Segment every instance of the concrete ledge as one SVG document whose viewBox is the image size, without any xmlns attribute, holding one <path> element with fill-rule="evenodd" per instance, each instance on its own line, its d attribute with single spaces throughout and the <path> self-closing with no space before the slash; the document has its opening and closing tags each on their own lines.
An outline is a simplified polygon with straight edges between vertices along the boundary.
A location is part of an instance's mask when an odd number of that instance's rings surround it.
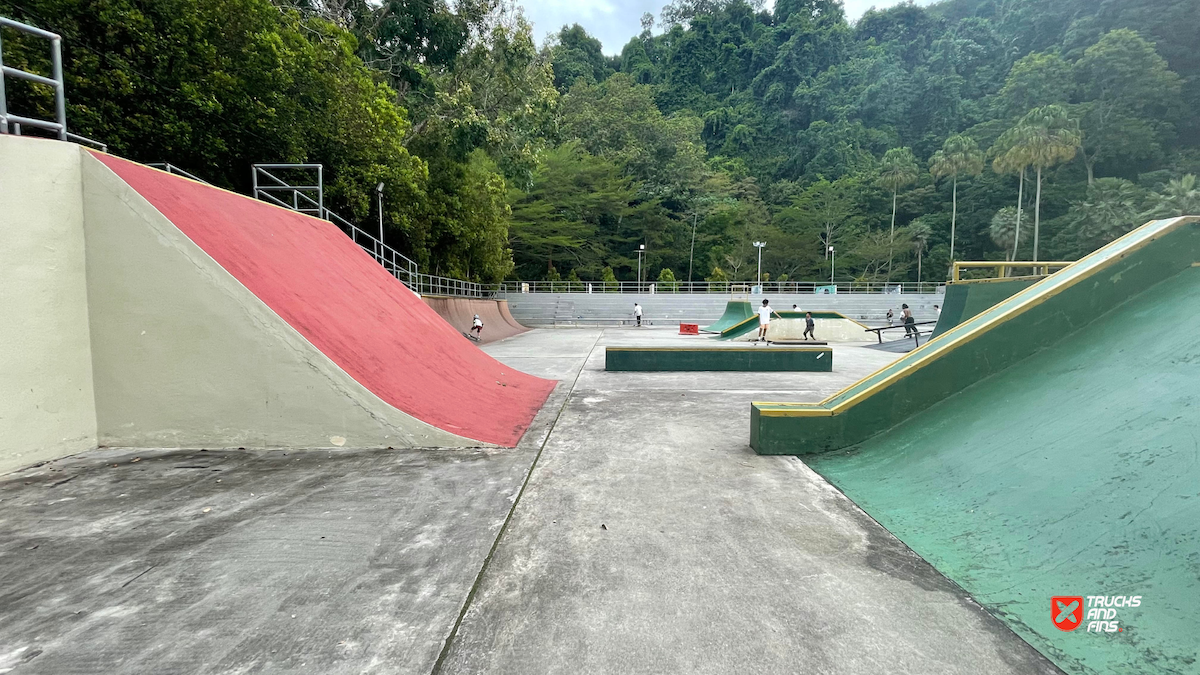
<svg viewBox="0 0 1200 675">
<path fill-rule="evenodd" d="M 607 347 L 605 353 L 607 371 L 732 371 L 755 372 L 832 372 L 833 355 L 829 347 L 792 347 L 763 345 L 754 347 L 698 347 L 694 348 L 642 347 Z"/>
</svg>

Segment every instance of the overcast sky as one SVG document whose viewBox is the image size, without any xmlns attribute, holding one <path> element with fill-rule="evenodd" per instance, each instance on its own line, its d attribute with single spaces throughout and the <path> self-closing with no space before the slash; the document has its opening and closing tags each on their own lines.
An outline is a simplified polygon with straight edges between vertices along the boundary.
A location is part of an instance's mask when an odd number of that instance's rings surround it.
<svg viewBox="0 0 1200 675">
<path fill-rule="evenodd" d="M 617 54 L 630 38 L 640 33 L 640 18 L 648 11 L 657 17 L 661 9 L 670 0 L 517 0 L 524 8 L 526 17 L 533 23 L 535 37 L 539 46 L 547 34 L 556 32 L 564 25 L 579 23 L 591 34 L 601 40 L 605 54 Z M 847 16 L 852 21 L 856 20 L 871 7 L 881 8 L 897 4 L 901 0 L 844 0 Z M 929 4 L 928 0 L 918 0 L 918 4 Z M 768 6 L 773 6 L 773 0 L 768 0 Z"/>
</svg>

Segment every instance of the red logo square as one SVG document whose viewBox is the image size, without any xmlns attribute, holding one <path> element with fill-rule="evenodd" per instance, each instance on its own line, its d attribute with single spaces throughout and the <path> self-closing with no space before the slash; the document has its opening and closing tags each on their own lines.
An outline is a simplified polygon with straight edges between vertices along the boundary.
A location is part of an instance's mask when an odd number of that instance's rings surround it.
<svg viewBox="0 0 1200 675">
<path fill-rule="evenodd" d="M 1051 618 L 1056 627 L 1064 631 L 1073 631 L 1082 623 L 1084 612 L 1084 600 L 1082 596 L 1053 596 L 1051 604 Z"/>
</svg>

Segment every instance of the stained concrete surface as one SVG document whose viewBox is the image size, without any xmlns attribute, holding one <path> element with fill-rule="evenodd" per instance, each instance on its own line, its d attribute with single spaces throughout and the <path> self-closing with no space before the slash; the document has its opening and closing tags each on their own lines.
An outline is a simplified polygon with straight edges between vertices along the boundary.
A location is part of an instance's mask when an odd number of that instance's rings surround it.
<svg viewBox="0 0 1200 675">
<path fill-rule="evenodd" d="M 673 344 L 680 339 L 665 329 L 536 330 L 484 348 L 510 366 L 563 381 L 517 450 L 446 449 L 237 452 L 99 450 L 0 478 L 0 673 L 633 673 L 660 672 L 961 673 L 1055 672 L 1052 666 L 800 462 L 792 458 L 755 456 L 746 445 L 750 400 L 817 400 L 889 362 L 894 355 L 838 344 L 834 373 L 605 373 L 604 344 Z"/>
</svg>

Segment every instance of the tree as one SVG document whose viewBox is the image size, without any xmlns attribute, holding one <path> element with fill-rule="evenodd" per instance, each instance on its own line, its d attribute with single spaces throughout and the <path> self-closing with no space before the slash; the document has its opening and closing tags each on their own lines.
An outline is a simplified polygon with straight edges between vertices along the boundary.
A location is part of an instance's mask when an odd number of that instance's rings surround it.
<svg viewBox="0 0 1200 675">
<path fill-rule="evenodd" d="M 929 246 L 929 241 L 932 235 L 932 228 L 929 223 L 925 222 L 922 218 L 918 218 L 910 224 L 908 234 L 918 258 L 918 283 L 922 283 L 922 267 L 923 255 Z"/>
<path fill-rule="evenodd" d="M 1076 78 L 1084 99 L 1078 110 L 1082 132 L 1081 156 L 1087 170 L 1089 186 L 1095 181 L 1095 168 L 1098 162 L 1143 159 L 1156 156 L 1172 133 L 1181 105 L 1181 78 L 1169 69 L 1165 60 L 1156 53 L 1153 45 L 1131 30 L 1121 29 L 1106 33 L 1098 42 L 1087 49 L 1075 67 Z"/>
<path fill-rule="evenodd" d="M 1144 218 L 1168 218 L 1200 214 L 1200 187 L 1197 183 L 1197 176 L 1193 174 L 1188 174 L 1180 178 L 1170 180 L 1161 193 L 1151 196 L 1152 207 L 1144 214 Z"/>
<path fill-rule="evenodd" d="M 862 222 L 855 199 L 862 185 L 852 178 L 842 178 L 832 182 L 822 178 L 807 187 L 798 195 L 792 198 L 790 205 L 779 212 L 775 220 L 785 232 L 799 234 L 815 230 L 819 233 L 823 256 L 828 258 L 827 247 L 839 245 L 844 234 L 855 230 Z"/>
<path fill-rule="evenodd" d="M 951 262 L 954 260 L 955 232 L 957 217 L 957 200 L 959 175 L 976 176 L 981 175 L 983 168 L 983 155 L 974 139 L 963 135 L 955 135 L 947 139 L 940 150 L 933 155 L 930 161 L 930 171 L 935 180 L 951 176 L 953 184 L 950 247 Z"/>
<path fill-rule="evenodd" d="M 657 278 L 657 283 L 661 290 L 673 292 L 677 289 L 676 279 L 671 268 L 663 268 L 660 272 Z"/>
<path fill-rule="evenodd" d="M 895 237 L 896 208 L 898 192 L 901 188 L 915 182 L 918 177 L 918 168 L 916 159 L 910 148 L 906 147 L 888 149 L 882 160 L 879 184 L 892 192 L 892 204 L 891 225 L 889 235 L 889 241 L 893 241 Z M 891 255 L 889 252 L 888 270 L 887 279 L 891 281 Z"/>
<path fill-rule="evenodd" d="M 1005 117 L 1015 117 L 1033 108 L 1047 105 L 1068 103 L 1074 86 L 1071 66 L 1058 53 L 1030 53 L 1014 63 L 997 95 L 998 112 Z"/>
<path fill-rule="evenodd" d="M 612 292 L 617 290 L 618 284 L 613 270 L 611 266 L 607 266 L 603 269 L 601 278 L 605 292 Z"/>
<path fill-rule="evenodd" d="M 1014 261 L 1016 247 L 1018 247 L 1019 223 L 1017 209 L 1013 207 L 1003 207 L 993 217 L 988 231 L 991 239 L 1005 251 L 1005 261 Z"/>
<path fill-rule="evenodd" d="M 1017 205 L 1015 209 L 1013 240 L 1014 249 L 1009 260 L 1014 260 L 1016 256 L 1016 246 L 1020 238 L 1020 229 L 1022 221 L 1024 196 L 1023 189 L 1026 172 L 1029 166 L 1027 153 L 1014 151 L 1018 136 L 1014 130 L 1009 130 L 998 139 L 996 143 L 988 152 L 994 156 L 993 169 L 997 174 L 1016 173 L 1018 177 L 1018 190 Z"/>
<path fill-rule="evenodd" d="M 1040 232 L 1040 217 L 1043 171 L 1074 158 L 1080 144 L 1080 134 L 1077 121 L 1070 118 L 1065 108 L 1055 105 L 1033 109 L 1022 118 L 1020 122 L 1001 139 L 1001 145 L 1009 148 L 1004 154 L 1004 159 L 998 159 L 1003 166 L 1031 166 L 1036 170 L 1037 178 L 1033 249 L 1033 261 L 1037 261 Z"/>
<path fill-rule="evenodd" d="M 1086 199 L 1073 204 L 1069 213 L 1070 229 L 1074 239 L 1073 249 L 1068 252 L 1081 257 L 1127 233 L 1141 222 L 1145 197 L 1143 191 L 1131 182 L 1120 178 L 1099 178 L 1089 187 Z"/>
</svg>

